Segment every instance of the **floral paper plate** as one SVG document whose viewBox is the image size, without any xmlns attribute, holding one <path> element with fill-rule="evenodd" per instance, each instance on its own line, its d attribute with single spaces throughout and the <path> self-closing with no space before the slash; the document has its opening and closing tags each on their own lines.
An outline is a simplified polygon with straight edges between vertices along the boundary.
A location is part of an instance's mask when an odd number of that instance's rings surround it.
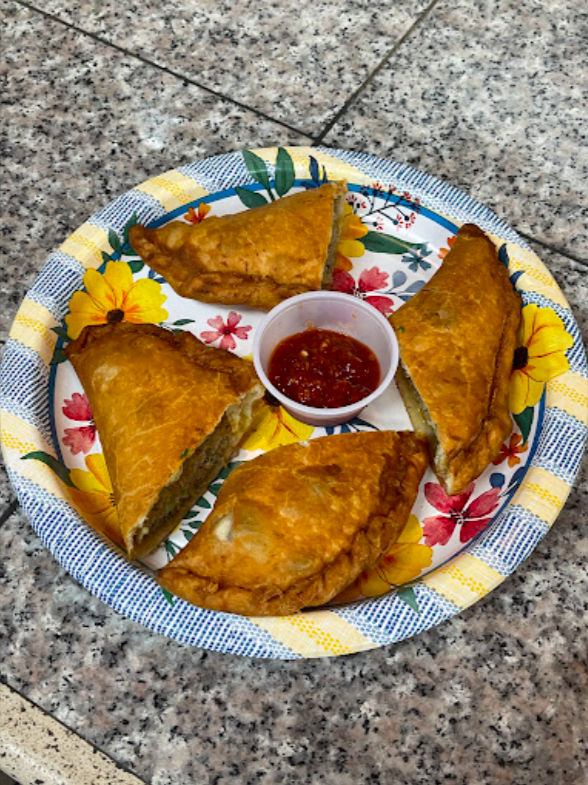
<svg viewBox="0 0 588 785">
<path fill-rule="evenodd" d="M 51 256 L 16 314 L 1 367 L 1 438 L 5 463 L 21 504 L 46 546 L 77 580 L 116 611 L 178 641 L 220 651 L 267 658 L 302 658 L 352 653 L 406 639 L 455 614 L 487 594 L 520 564 L 547 532 L 565 502 L 580 463 L 587 431 L 588 389 L 586 360 L 578 328 L 562 293 L 542 263 L 502 220 L 460 191 L 408 167 L 366 155 L 323 148 L 274 148 L 224 155 L 183 166 L 137 186 L 91 217 Z M 263 204 L 301 189 L 318 187 L 326 178 L 348 180 L 349 190 L 333 288 L 365 299 L 385 315 L 402 306 L 434 273 L 450 249 L 459 225 L 474 221 L 492 236 L 524 303 L 522 327 L 512 375 L 510 401 L 514 428 L 493 464 L 459 496 L 448 498 L 429 469 L 406 528 L 376 569 L 362 575 L 346 592 L 347 604 L 282 617 L 248 618 L 199 609 L 162 591 L 154 580 L 155 572 L 192 538 L 209 512 L 224 479 L 236 464 L 280 445 L 337 432 L 411 428 L 395 386 L 350 424 L 322 430 L 298 423 L 278 407 L 268 405 L 231 465 L 217 478 L 161 548 L 141 563 L 132 563 L 86 523 L 115 516 L 110 483 L 88 402 L 62 348 L 88 324 L 115 319 L 159 324 L 171 330 L 189 330 L 206 343 L 248 357 L 262 312 L 183 300 L 136 256 L 128 242 L 128 230 L 136 221 L 158 227 L 173 219 L 195 223 Z"/>
</svg>

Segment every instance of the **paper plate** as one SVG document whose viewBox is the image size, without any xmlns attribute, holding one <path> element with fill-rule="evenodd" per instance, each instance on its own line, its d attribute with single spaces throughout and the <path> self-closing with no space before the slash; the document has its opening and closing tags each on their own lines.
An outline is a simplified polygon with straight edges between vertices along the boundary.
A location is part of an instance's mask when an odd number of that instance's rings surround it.
<svg viewBox="0 0 588 785">
<path fill-rule="evenodd" d="M 562 293 L 542 263 L 507 224 L 467 195 L 414 169 L 368 155 L 324 148 L 274 148 L 227 154 L 186 165 L 141 184 L 96 213 L 52 254 L 20 307 L 11 330 L 1 368 L 0 412 L 3 455 L 16 493 L 35 530 L 63 567 L 91 592 L 121 614 L 182 643 L 241 655 L 284 659 L 346 654 L 398 642 L 447 619 L 484 596 L 507 577 L 544 537 L 563 506 L 580 465 L 587 429 L 588 389 L 586 360 L 578 328 Z M 462 495 L 448 500 L 429 469 L 407 526 L 378 568 L 362 575 L 348 591 L 346 604 L 283 617 L 249 618 L 202 610 L 161 591 L 154 573 L 191 539 L 209 512 L 222 483 L 234 465 L 282 444 L 343 431 L 411 428 L 395 386 L 350 424 L 330 429 L 314 429 L 291 420 L 281 408 L 269 406 L 231 465 L 214 482 L 160 549 L 140 563 L 129 563 L 118 549 L 90 528 L 83 516 L 112 514 L 109 482 L 88 403 L 70 364 L 64 361 L 63 346 L 81 330 L 85 319 L 105 319 L 109 308 L 123 310 L 125 319 L 156 323 L 173 330 L 189 330 L 208 344 L 248 357 L 262 313 L 246 308 L 204 304 L 179 298 L 161 277 L 141 262 L 128 243 L 128 230 L 136 221 L 158 227 L 173 219 L 194 223 L 257 206 L 305 188 L 315 188 L 327 179 L 346 179 L 350 186 L 333 288 L 361 297 L 387 315 L 411 298 L 442 264 L 460 224 L 473 221 L 491 235 L 524 303 L 518 367 L 513 376 L 513 431 L 496 460 Z M 90 297 L 71 299 L 81 289 Z"/>
</svg>

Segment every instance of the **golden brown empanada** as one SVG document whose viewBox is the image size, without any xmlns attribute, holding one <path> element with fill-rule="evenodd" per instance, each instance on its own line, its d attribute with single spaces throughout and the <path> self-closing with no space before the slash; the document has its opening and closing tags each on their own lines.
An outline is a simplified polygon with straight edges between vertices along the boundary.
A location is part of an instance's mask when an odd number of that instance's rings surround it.
<svg viewBox="0 0 588 785">
<path fill-rule="evenodd" d="M 512 424 L 508 408 L 508 389 L 518 327 L 521 319 L 521 298 L 513 289 L 506 268 L 498 259 L 495 245 L 476 225 L 466 224 L 460 228 L 453 246 L 436 274 L 409 302 L 392 315 L 391 320 L 399 342 L 401 359 L 396 379 L 414 428 L 428 437 L 434 469 L 449 495 L 458 494 L 487 467 L 496 456 L 503 441 L 511 431 Z"/>
<path fill-rule="evenodd" d="M 138 225 L 130 229 L 130 241 L 134 249 L 148 265 L 164 276 L 175 291 L 182 296 L 202 301 L 229 304 L 245 304 L 255 308 L 269 310 L 286 298 L 309 291 L 330 288 L 347 190 L 346 182 L 325 183 L 317 188 L 282 198 L 270 204 L 235 214 L 206 219 L 196 226 L 176 221 L 155 230 Z"/>
<path fill-rule="evenodd" d="M 327 602 L 358 576 L 360 572 L 376 562 L 396 538 L 407 521 L 428 461 L 426 441 L 409 432 L 371 432 L 329 436 L 278 448 L 237 467 L 221 488 L 214 510 L 189 544 L 158 575 L 161 586 L 194 604 L 214 610 L 251 615 L 282 615 Z"/>
<path fill-rule="evenodd" d="M 227 352 L 205 346 L 189 332 L 174 334 L 158 326 L 123 322 L 86 328 L 66 350 L 89 399 L 113 487 L 120 528 L 119 533 L 105 532 L 125 547 L 130 558 L 150 552 L 172 530 L 230 459 L 239 441 L 251 422 L 253 404 L 264 393 L 251 364 Z"/>
</svg>

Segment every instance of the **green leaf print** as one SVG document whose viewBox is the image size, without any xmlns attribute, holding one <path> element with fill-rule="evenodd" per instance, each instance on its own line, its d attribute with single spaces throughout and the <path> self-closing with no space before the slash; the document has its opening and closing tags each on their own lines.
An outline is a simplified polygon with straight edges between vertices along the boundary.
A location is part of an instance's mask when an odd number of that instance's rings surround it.
<svg viewBox="0 0 588 785">
<path fill-rule="evenodd" d="M 138 272 L 142 270 L 144 266 L 144 262 L 141 260 L 132 260 L 134 261 L 129 261 L 128 264 L 133 274 Z"/>
<path fill-rule="evenodd" d="M 108 239 L 111 246 L 114 252 L 119 253 L 121 252 L 121 245 L 120 240 L 118 236 L 114 230 L 110 229 L 108 235 Z"/>
<path fill-rule="evenodd" d="M 123 241 L 124 245 L 129 244 L 129 233 L 130 229 L 138 223 L 138 218 L 137 214 L 133 214 L 133 215 L 126 224 L 123 231 Z"/>
<path fill-rule="evenodd" d="M 69 339 L 67 334 L 67 330 L 63 327 L 61 326 L 57 326 L 50 329 L 59 337 L 66 341 L 70 340 Z"/>
<path fill-rule="evenodd" d="M 260 157 L 249 151 L 245 150 L 243 154 L 244 161 L 248 172 L 253 179 L 262 185 L 266 190 L 270 191 L 270 179 L 266 164 Z"/>
<path fill-rule="evenodd" d="M 405 253 L 407 249 L 421 249 L 426 243 L 415 244 L 407 242 L 383 233 L 370 231 L 363 237 L 358 240 L 363 244 L 366 250 L 376 253 L 401 254 Z"/>
<path fill-rule="evenodd" d="M 70 487 L 75 487 L 70 478 L 70 470 L 53 456 L 43 451 L 35 451 L 25 455 L 20 459 L 25 460 L 37 460 L 47 465 L 59 478 L 63 483 Z"/>
<path fill-rule="evenodd" d="M 160 587 L 166 601 L 172 606 L 174 605 L 175 595 L 174 595 L 163 587 Z"/>
<path fill-rule="evenodd" d="M 399 599 L 410 607 L 414 611 L 418 614 L 421 612 L 418 604 L 415 592 L 413 587 L 409 586 L 407 587 L 403 587 L 398 589 L 396 593 Z"/>
<path fill-rule="evenodd" d="M 235 190 L 238 197 L 246 207 L 251 208 L 262 206 L 267 204 L 267 200 L 262 194 L 240 187 L 236 187 Z"/>
<path fill-rule="evenodd" d="M 523 444 L 526 444 L 530 433 L 534 417 L 534 408 L 529 406 L 524 411 L 519 414 L 513 414 L 513 418 L 521 431 L 523 439 Z"/>
<path fill-rule="evenodd" d="M 68 359 L 63 349 L 55 349 L 54 353 L 50 362 L 50 365 L 57 365 L 64 362 Z"/>
<path fill-rule="evenodd" d="M 283 148 L 279 148 L 277 156 L 275 179 L 275 187 L 276 191 L 280 197 L 284 196 L 293 186 L 295 179 L 295 172 L 292 159 L 288 152 Z"/>
</svg>

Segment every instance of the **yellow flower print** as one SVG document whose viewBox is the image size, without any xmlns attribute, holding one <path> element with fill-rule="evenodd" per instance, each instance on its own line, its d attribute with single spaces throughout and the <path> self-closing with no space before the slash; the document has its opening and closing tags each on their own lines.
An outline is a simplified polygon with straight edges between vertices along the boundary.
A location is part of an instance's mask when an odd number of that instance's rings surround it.
<svg viewBox="0 0 588 785">
<path fill-rule="evenodd" d="M 419 576 L 422 570 L 431 565 L 433 549 L 426 545 L 419 543 L 424 533 L 419 521 L 414 515 L 410 515 L 408 521 L 396 542 L 391 547 L 374 570 L 360 576 L 359 583 L 363 596 L 378 596 L 384 592 L 389 590 L 391 585 L 401 585 Z"/>
<path fill-rule="evenodd" d="M 126 321 L 136 323 L 159 323 L 165 320 L 169 314 L 161 306 L 167 297 L 161 293 L 161 285 L 152 279 L 146 278 L 134 282 L 131 270 L 127 262 L 109 261 L 103 274 L 91 269 L 86 272 L 83 280 L 87 292 L 78 291 L 74 293 L 69 304 L 70 313 L 65 318 L 68 329 L 68 335 L 72 340 L 78 337 L 85 326 L 120 321 Z"/>
<path fill-rule="evenodd" d="M 337 596 L 336 602 L 345 602 L 364 597 L 373 597 L 380 596 L 388 592 L 393 585 L 399 586 L 419 576 L 423 569 L 430 566 L 432 562 L 433 549 L 427 545 L 419 543 L 423 536 L 423 531 L 420 523 L 416 516 L 411 514 L 397 541 L 390 548 L 375 568 L 369 571 L 363 572 L 353 584 Z"/>
<path fill-rule="evenodd" d="M 248 436 L 241 446 L 245 449 L 251 451 L 260 449 L 266 451 L 289 444 L 308 439 L 313 434 L 314 428 L 298 421 L 285 411 L 282 407 L 265 404 L 256 419 Z"/>
<path fill-rule="evenodd" d="M 511 412 L 518 415 L 528 407 L 533 407 L 539 402 L 546 382 L 568 370 L 570 365 L 563 351 L 573 346 L 573 338 L 566 330 L 561 318 L 551 309 L 538 307 L 535 303 L 524 306 L 522 313 L 522 323 L 519 336 L 519 345 L 515 352 L 509 392 L 509 404 Z"/>
<path fill-rule="evenodd" d="M 123 542 L 121 538 L 117 511 L 112 486 L 104 458 L 102 454 L 93 454 L 86 457 L 85 461 L 87 470 L 71 469 L 70 478 L 75 487 L 69 489 L 72 500 L 86 521 L 94 528 L 122 546 Z"/>
<path fill-rule="evenodd" d="M 347 203 L 344 208 L 344 214 L 341 231 L 340 238 L 337 249 L 337 253 L 336 268 L 348 271 L 352 269 L 352 263 L 350 257 L 359 258 L 365 253 L 365 248 L 363 244 L 359 242 L 359 238 L 363 237 L 368 233 L 368 229 L 362 222 L 359 216 L 353 213 L 353 209 L 352 205 Z"/>
</svg>

